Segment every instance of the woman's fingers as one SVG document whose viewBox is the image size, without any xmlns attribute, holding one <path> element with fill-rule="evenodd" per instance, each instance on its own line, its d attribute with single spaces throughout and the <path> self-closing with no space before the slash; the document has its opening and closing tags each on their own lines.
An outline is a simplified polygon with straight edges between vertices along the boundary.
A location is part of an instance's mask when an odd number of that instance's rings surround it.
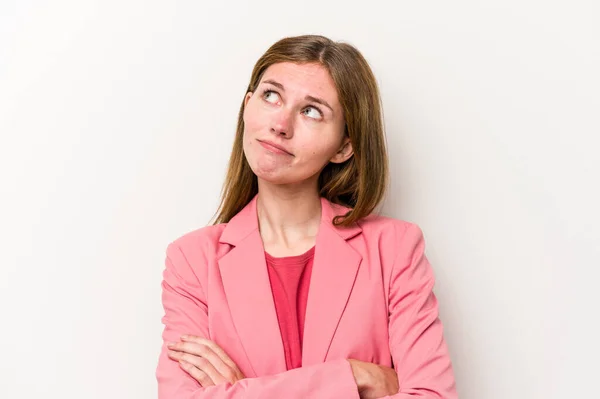
<svg viewBox="0 0 600 399">
<path fill-rule="evenodd" d="M 188 342 L 183 342 L 170 347 L 172 351 L 179 353 L 179 355 L 172 353 L 177 360 L 183 360 L 195 366 L 208 375 L 216 385 L 217 384 L 227 381 L 234 383 L 236 380 L 235 375 L 231 368 L 225 364 L 217 354 L 210 348 L 204 345 Z"/>
<path fill-rule="evenodd" d="M 232 361 L 227 357 L 234 367 L 232 367 L 228 364 L 215 352 L 211 346 L 205 344 L 212 341 L 202 340 L 198 340 L 175 343 L 171 343 L 167 345 L 170 350 L 168 353 L 171 358 L 178 361 L 182 360 L 192 365 L 207 375 L 215 385 L 225 382 L 235 383 L 239 379 L 244 378 L 242 374 Z"/>
<path fill-rule="evenodd" d="M 241 379 L 246 378 L 241 371 L 235 363 L 227 354 L 223 349 L 214 342 L 210 340 L 201 337 L 193 336 L 183 336 L 182 339 L 185 342 L 192 342 L 203 345 L 209 348 L 234 372 L 236 379 Z"/>
<path fill-rule="evenodd" d="M 180 351 L 170 350 L 168 352 L 168 356 L 172 359 L 179 362 L 181 367 L 199 382 L 200 382 L 202 386 L 216 385 L 225 382 L 225 378 L 219 373 L 211 362 L 207 358 Z"/>
<path fill-rule="evenodd" d="M 210 348 L 205 345 L 200 344 L 195 342 L 180 342 L 178 343 L 167 343 L 167 347 L 171 350 L 182 352 L 197 356 L 207 356 Z"/>
<path fill-rule="evenodd" d="M 215 386 L 216 385 L 227 382 L 226 378 L 220 373 L 210 359 L 206 357 L 200 357 L 188 354 L 184 354 L 182 358 L 183 361 L 193 364 L 196 368 L 206 374 Z M 212 359 L 214 359 L 215 355 Z"/>
<path fill-rule="evenodd" d="M 202 387 L 205 387 L 215 385 L 214 381 L 203 371 L 192 364 L 187 362 L 184 360 L 180 360 L 179 363 L 180 367 L 198 381 Z"/>
</svg>

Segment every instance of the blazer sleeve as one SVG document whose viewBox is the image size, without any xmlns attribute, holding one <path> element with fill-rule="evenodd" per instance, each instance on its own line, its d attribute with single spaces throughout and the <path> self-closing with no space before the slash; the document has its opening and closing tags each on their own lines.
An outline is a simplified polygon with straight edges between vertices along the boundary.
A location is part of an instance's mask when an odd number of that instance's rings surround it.
<svg viewBox="0 0 600 399">
<path fill-rule="evenodd" d="M 438 303 L 433 291 L 435 277 L 432 268 L 425 254 L 425 244 L 422 231 L 416 224 L 408 223 L 400 240 L 401 248 L 393 266 L 390 281 L 389 304 L 389 343 L 394 367 L 398 375 L 399 385 L 399 393 L 385 398 L 404 399 L 429 398 L 457 399 L 455 380 L 448 349 L 443 334 L 443 327 L 438 315 Z"/>
<path fill-rule="evenodd" d="M 360 399 L 350 364 L 346 359 L 335 360 L 312 366 L 299 368 L 273 375 L 242 379 L 233 384 L 227 383 L 203 388 L 197 381 L 181 368 L 178 363 L 167 356 L 166 342 L 177 342 L 182 334 L 196 335 L 209 339 L 208 318 L 208 306 L 204 290 L 180 248 L 173 242 L 167 247 L 162 286 L 162 299 L 164 314 L 161 320 L 164 325 L 162 336 L 163 341 L 156 370 L 156 376 L 158 384 L 158 399 L 201 399 L 272 398 L 304 399 L 312 396 L 325 399 Z"/>
</svg>

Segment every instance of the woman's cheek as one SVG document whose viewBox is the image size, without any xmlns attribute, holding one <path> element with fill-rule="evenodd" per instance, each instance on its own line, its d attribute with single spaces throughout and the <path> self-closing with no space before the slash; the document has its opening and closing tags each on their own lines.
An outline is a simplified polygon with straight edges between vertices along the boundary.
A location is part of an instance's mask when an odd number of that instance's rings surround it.
<svg viewBox="0 0 600 399">
<path fill-rule="evenodd" d="M 245 134 L 251 133 L 251 132 L 255 130 L 255 118 L 251 110 L 246 109 L 245 113 L 244 114 L 244 130 Z"/>
<path fill-rule="evenodd" d="M 251 99 L 248 103 L 244 111 L 244 122 L 245 126 L 248 130 L 251 133 L 259 129 L 261 124 L 264 124 L 264 110 L 261 109 L 261 104 L 257 103 L 258 99 Z"/>
</svg>

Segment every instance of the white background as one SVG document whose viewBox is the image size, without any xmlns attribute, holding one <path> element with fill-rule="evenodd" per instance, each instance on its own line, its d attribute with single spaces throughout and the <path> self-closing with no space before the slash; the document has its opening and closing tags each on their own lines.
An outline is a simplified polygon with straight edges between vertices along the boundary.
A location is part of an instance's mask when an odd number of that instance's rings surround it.
<svg viewBox="0 0 600 399">
<path fill-rule="evenodd" d="M 163 1 L 1 1 L 0 6 L 0 398 L 122 399 L 156 397 L 155 367 L 162 338 L 160 284 L 166 245 L 178 236 L 207 224 L 215 211 L 233 139 L 237 114 L 254 63 L 270 44 L 284 36 L 315 32 L 356 45 L 370 62 L 381 86 L 391 160 L 392 186 L 382 212 L 420 224 L 424 232 L 429 257 L 437 276 L 437 292 L 461 399 L 593 398 L 600 370 L 598 269 L 600 265 L 600 162 L 599 158 L 600 56 L 599 5 L 595 1 L 475 0 L 401 2 Z"/>
</svg>

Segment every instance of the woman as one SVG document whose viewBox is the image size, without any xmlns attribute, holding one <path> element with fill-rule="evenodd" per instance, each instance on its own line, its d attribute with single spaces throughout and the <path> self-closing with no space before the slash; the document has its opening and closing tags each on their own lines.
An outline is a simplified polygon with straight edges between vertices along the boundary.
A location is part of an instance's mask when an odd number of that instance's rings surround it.
<svg viewBox="0 0 600 399">
<path fill-rule="evenodd" d="M 257 61 L 239 113 L 237 131 L 216 223 L 189 233 L 168 244 L 163 284 L 164 332 L 157 372 L 159 399 L 247 398 L 456 398 L 453 372 L 438 315 L 437 301 L 432 291 L 434 276 L 424 252 L 423 234 L 417 225 L 373 213 L 385 193 L 388 171 L 380 100 L 376 81 L 366 61 L 354 47 L 319 36 L 309 35 L 281 39 Z"/>
</svg>

